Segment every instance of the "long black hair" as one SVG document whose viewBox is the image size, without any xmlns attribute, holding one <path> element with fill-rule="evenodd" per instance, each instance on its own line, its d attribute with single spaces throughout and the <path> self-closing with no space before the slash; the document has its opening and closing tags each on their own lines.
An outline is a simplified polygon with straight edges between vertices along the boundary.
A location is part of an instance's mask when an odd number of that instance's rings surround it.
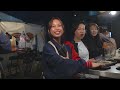
<svg viewBox="0 0 120 90">
<path fill-rule="evenodd" d="M 87 46 L 90 53 L 90 58 L 93 58 L 101 54 L 102 54 L 102 46 L 103 44 L 99 34 L 99 28 L 97 24 L 95 23 L 91 23 L 87 26 L 89 26 L 87 31 L 86 38 L 85 40 L 87 41 L 85 41 Z M 90 31 L 90 27 L 93 26 L 97 27 L 98 33 L 96 36 L 92 36 Z M 92 52 L 93 51 L 95 52 Z"/>
<path fill-rule="evenodd" d="M 99 26 L 95 23 L 90 23 L 88 26 L 87 34 L 91 36 L 92 36 L 91 33 L 90 28 L 91 26 L 95 26 L 97 28 L 98 32 L 97 37 L 99 37 Z"/>
</svg>

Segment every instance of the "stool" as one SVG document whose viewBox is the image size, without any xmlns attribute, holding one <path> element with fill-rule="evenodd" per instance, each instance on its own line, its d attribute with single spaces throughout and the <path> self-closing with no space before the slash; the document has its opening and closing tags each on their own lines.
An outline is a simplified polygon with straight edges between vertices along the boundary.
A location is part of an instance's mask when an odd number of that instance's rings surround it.
<svg viewBox="0 0 120 90">
<path fill-rule="evenodd" d="M 1 76 L 2 79 L 6 77 L 6 75 L 4 71 L 4 70 L 2 63 L 3 59 L 4 60 L 1 56 L 0 58 L 0 64 Z"/>
<path fill-rule="evenodd" d="M 10 72 L 10 75 L 12 70 L 11 69 L 15 67 L 16 69 L 16 74 L 17 72 L 17 68 L 19 67 L 18 64 L 18 56 L 11 56 L 9 57 L 10 63 L 10 65 L 8 65 L 8 68 Z M 14 62 L 16 63 L 13 63 Z"/>
</svg>

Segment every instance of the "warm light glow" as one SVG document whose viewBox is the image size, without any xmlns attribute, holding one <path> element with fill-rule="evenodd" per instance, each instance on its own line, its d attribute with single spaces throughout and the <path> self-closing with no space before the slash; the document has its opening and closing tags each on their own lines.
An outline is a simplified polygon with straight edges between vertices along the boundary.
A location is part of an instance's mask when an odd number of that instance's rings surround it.
<svg viewBox="0 0 120 90">
<path fill-rule="evenodd" d="M 73 15 L 76 16 L 76 15 L 77 14 Z"/>
<path fill-rule="evenodd" d="M 108 14 L 115 15 L 117 12 L 116 11 L 112 11 Z"/>
<path fill-rule="evenodd" d="M 98 11 L 101 13 L 105 13 L 107 11 Z"/>
</svg>

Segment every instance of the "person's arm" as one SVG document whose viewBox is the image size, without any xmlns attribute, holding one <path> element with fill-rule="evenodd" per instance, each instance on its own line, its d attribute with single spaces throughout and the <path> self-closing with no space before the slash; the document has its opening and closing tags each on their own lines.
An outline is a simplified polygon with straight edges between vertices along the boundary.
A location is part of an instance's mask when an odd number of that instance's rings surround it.
<svg viewBox="0 0 120 90">
<path fill-rule="evenodd" d="M 84 72 L 88 70 L 87 69 L 80 61 L 79 59 L 79 61 L 75 61 L 70 59 L 64 59 L 56 53 L 53 47 L 49 44 L 45 45 L 45 46 L 43 50 L 43 56 L 42 61 L 43 59 L 46 64 L 47 62 L 47 65 L 51 67 L 52 71 L 53 70 L 53 68 L 56 73 L 61 73 L 58 75 L 64 74 L 66 76 L 71 76 L 75 74 L 80 72 Z"/>
<path fill-rule="evenodd" d="M 65 45 L 67 45 L 71 48 L 72 54 L 72 59 L 78 61 L 79 60 L 85 67 L 90 68 L 92 67 L 92 62 L 90 61 L 86 62 L 85 60 L 81 59 L 77 52 L 75 51 L 74 46 L 71 42 L 67 41 L 66 40 Z"/>
<path fill-rule="evenodd" d="M 99 34 L 100 38 L 102 42 L 111 42 L 108 37 L 107 38 L 104 34 L 100 33 Z"/>
<path fill-rule="evenodd" d="M 117 49 L 117 46 L 116 42 L 114 38 L 110 38 L 110 39 L 113 44 L 115 49 Z"/>
<path fill-rule="evenodd" d="M 72 52 L 72 59 L 77 61 L 81 59 L 78 54 L 75 50 L 74 46 L 71 42 L 67 41 L 63 43 L 68 46 L 69 46 Z"/>
</svg>

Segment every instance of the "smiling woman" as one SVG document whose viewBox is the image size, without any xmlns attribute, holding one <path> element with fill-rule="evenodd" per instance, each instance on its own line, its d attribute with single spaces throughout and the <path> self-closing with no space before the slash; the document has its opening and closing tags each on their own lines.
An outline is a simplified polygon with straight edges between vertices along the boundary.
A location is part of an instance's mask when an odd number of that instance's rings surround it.
<svg viewBox="0 0 120 90">
<path fill-rule="evenodd" d="M 91 61 L 86 62 L 85 60 L 80 58 L 77 53 L 74 49 L 74 46 L 67 41 L 62 41 L 62 37 L 64 33 L 64 26 L 62 21 L 58 18 L 52 18 L 49 23 L 48 26 L 48 32 L 51 38 L 51 40 L 44 46 L 43 51 L 42 59 L 43 69 L 43 73 L 46 79 L 68 79 L 79 78 L 80 80 L 80 75 L 77 73 L 84 73 L 88 71 L 88 68 L 95 67 L 101 66 L 99 65 L 101 64 L 96 64 Z M 70 46 L 68 45 L 69 43 L 70 45 Z M 84 28 L 84 25 L 83 26 Z"/>
<path fill-rule="evenodd" d="M 85 39 L 85 43 L 88 48 L 90 58 L 94 58 L 102 55 L 103 53 L 103 48 L 102 47 L 103 43 L 100 37 L 99 30 L 99 28 L 97 24 L 95 23 L 90 23 L 89 26 L 89 30 L 88 28 L 87 33 Z"/>
<path fill-rule="evenodd" d="M 64 26 L 62 22 L 59 18 L 52 18 L 49 23 L 48 26 L 49 24 L 48 28 L 48 32 L 51 38 L 51 40 L 44 46 L 42 59 L 43 65 L 43 73 L 46 79 L 68 79 L 73 78 L 73 76 L 80 72 L 85 72 L 87 69 L 84 64 L 85 64 L 82 60 L 76 61 L 70 59 L 68 51 L 65 45 L 61 42 L 61 38 L 64 32 Z M 59 50 L 61 49 L 59 48 L 62 48 L 63 47 L 67 50 L 64 50 L 65 52 L 64 56 L 62 53 L 59 52 L 64 49 Z"/>
</svg>

